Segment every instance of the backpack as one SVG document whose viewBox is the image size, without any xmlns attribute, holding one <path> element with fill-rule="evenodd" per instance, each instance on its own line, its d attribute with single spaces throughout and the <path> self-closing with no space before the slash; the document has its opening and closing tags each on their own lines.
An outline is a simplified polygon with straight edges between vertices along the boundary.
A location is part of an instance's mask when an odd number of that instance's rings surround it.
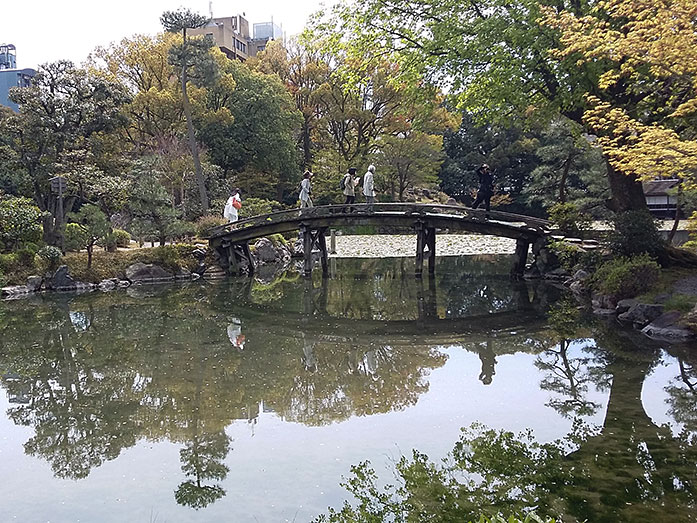
<svg viewBox="0 0 697 523">
<path fill-rule="evenodd" d="M 344 190 L 346 186 L 346 175 L 343 175 L 341 179 L 339 185 L 340 190 Z"/>
</svg>

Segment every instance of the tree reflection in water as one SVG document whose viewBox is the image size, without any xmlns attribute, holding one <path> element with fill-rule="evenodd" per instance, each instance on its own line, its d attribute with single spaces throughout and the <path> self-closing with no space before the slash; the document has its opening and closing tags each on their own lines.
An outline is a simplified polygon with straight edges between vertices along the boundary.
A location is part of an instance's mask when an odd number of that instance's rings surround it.
<svg viewBox="0 0 697 523">
<path fill-rule="evenodd" d="M 478 424 L 465 428 L 447 459 L 437 462 L 417 451 L 395 464 L 397 484 L 383 487 L 368 461 L 351 468 L 352 476 L 343 484 L 356 500 L 319 517 L 317 521 L 347 522 L 388 521 L 465 521 L 484 515 L 523 513 L 534 509 L 540 514 L 556 517 L 563 521 L 694 521 L 697 479 L 697 449 L 695 417 L 694 386 L 697 377 L 692 366 L 684 361 L 685 353 L 677 352 L 680 374 L 667 389 L 672 416 L 684 426 L 674 435 L 668 426 L 654 423 L 647 414 L 640 396 L 645 378 L 660 361 L 661 351 L 650 342 L 637 339 L 635 334 L 589 325 L 569 302 L 563 302 L 549 313 L 552 331 L 538 338 L 537 343 L 550 346 L 538 357 L 536 365 L 546 373 L 540 385 L 565 399 L 550 401 L 549 406 L 574 419 L 573 430 L 565 437 L 546 444 L 536 441 L 531 430 L 518 434 L 503 430 L 497 431 Z M 610 392 L 603 426 L 591 427 L 582 419 L 600 406 L 584 398 L 591 383 Z M 568 350 L 571 343 L 585 343 L 584 357 L 571 359 Z"/>
<path fill-rule="evenodd" d="M 541 315 L 556 298 L 544 288 L 487 275 L 488 260 L 469 272 L 440 273 L 435 280 L 414 281 L 408 266 L 385 270 L 371 261 L 359 261 L 361 274 L 372 275 L 356 284 L 352 270 L 340 271 L 335 279 L 304 282 L 290 274 L 270 283 L 240 279 L 215 286 L 135 289 L 130 293 L 59 297 L 8 304 L 0 312 L 2 382 L 13 402 L 7 415 L 17 424 L 31 427 L 35 434 L 24 444 L 26 453 L 47 460 L 57 477 L 79 479 L 141 440 L 168 440 L 180 446 L 181 478 L 172 482 L 177 503 L 199 509 L 223 497 L 232 442 L 225 430 L 234 420 L 253 420 L 262 404 L 283 419 L 315 427 L 357 417 L 406 409 L 429 390 L 429 373 L 447 363 L 446 346 L 458 345 L 480 357 L 482 383 L 495 379 L 497 357 L 522 351 L 536 355 L 542 387 L 553 395 L 548 405 L 575 421 L 575 431 L 563 440 L 548 445 L 475 426 L 465 433 L 453 452 L 454 470 L 446 469 L 417 454 L 397 467 L 407 482 L 393 495 L 408 509 L 463 515 L 465 510 L 536 505 L 551 513 L 598 521 L 614 516 L 621 520 L 640 513 L 658 517 L 658 507 L 679 520 L 694 501 L 695 365 L 687 353 L 676 353 L 681 369 L 668 388 L 670 413 L 681 426 L 678 435 L 653 423 L 642 408 L 640 392 L 645 378 L 661 358 L 657 347 L 638 349 L 634 341 L 591 325 L 566 303 L 559 306 L 546 317 Z M 600 406 L 588 397 L 591 388 L 609 391 L 609 401 L 604 426 L 595 430 L 580 421 Z M 369 492 L 369 469 L 362 467 L 352 484 L 356 493 Z M 462 474 L 469 470 L 482 476 L 482 483 L 468 483 Z M 244 350 L 232 343 L 230 324 L 236 341 L 244 337 Z"/>
</svg>

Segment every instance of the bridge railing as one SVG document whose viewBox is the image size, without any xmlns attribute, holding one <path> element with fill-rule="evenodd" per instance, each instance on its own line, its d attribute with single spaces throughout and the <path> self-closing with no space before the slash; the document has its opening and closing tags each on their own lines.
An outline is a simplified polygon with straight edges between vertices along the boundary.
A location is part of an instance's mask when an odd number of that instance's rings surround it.
<svg viewBox="0 0 697 523">
<path fill-rule="evenodd" d="M 514 223 L 518 223 L 543 232 L 550 230 L 550 222 L 546 220 L 529 216 L 498 211 L 488 211 L 453 205 L 402 203 L 380 203 L 370 204 L 361 203 L 355 204 L 328 205 L 305 208 L 297 208 L 251 217 L 211 229 L 210 239 L 252 227 L 258 227 L 271 224 L 292 221 L 300 221 L 307 219 L 326 218 L 336 216 L 393 216 L 432 217 L 436 216 L 457 217 L 474 220 Z"/>
</svg>

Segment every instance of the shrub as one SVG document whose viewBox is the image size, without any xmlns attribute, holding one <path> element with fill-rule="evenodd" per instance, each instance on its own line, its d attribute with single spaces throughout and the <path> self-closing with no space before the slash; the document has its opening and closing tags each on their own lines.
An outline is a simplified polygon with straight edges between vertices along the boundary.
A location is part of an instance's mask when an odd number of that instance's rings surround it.
<svg viewBox="0 0 697 523">
<path fill-rule="evenodd" d="M 570 272 L 580 269 L 588 271 L 594 271 L 601 262 L 602 258 L 601 254 L 596 250 L 589 250 L 587 251 L 576 245 L 562 241 L 548 243 L 549 247 L 557 256 L 563 268 Z"/>
<path fill-rule="evenodd" d="M 564 235 L 578 237 L 583 237 L 584 232 L 589 230 L 591 225 L 590 218 L 579 211 L 576 205 L 569 203 L 558 203 L 549 208 L 549 219 Z"/>
<path fill-rule="evenodd" d="M 222 217 L 218 216 L 210 215 L 199 217 L 199 219 L 194 223 L 195 227 L 196 235 L 200 238 L 205 238 L 209 236 L 213 228 L 226 224 L 227 220 Z"/>
<path fill-rule="evenodd" d="M 188 241 L 197 235 L 197 231 L 196 224 L 192 222 L 184 221 L 177 221 L 175 225 L 172 229 L 172 238 L 182 241 Z"/>
<path fill-rule="evenodd" d="M 47 270 L 54 270 L 58 267 L 62 254 L 61 250 L 54 246 L 44 246 L 39 250 L 37 254 L 41 258 L 45 265 Z"/>
<path fill-rule="evenodd" d="M 273 234 L 268 237 L 274 246 L 274 247 L 278 247 L 279 245 L 286 246 L 288 245 L 288 241 L 286 239 L 282 234 L 278 233 L 277 234 Z"/>
<path fill-rule="evenodd" d="M 664 243 L 661 237 L 654 219 L 648 211 L 628 211 L 623 213 L 616 214 L 613 220 L 613 231 L 609 234 L 610 248 L 614 254 L 622 256 L 631 256 L 645 253 L 653 257 L 658 256 L 663 249 Z"/>
<path fill-rule="evenodd" d="M 242 201 L 242 207 L 239 211 L 239 216 L 241 219 L 259 215 L 268 214 L 281 209 L 282 207 L 280 203 L 274 200 L 269 200 L 258 198 L 248 198 Z"/>
<path fill-rule="evenodd" d="M 0 242 L 1 240 L 4 248 L 10 250 L 25 242 L 35 242 L 39 241 L 42 231 L 41 221 L 43 213 L 30 199 L 22 197 L 0 197 Z"/>
<path fill-rule="evenodd" d="M 591 282 L 593 289 L 602 294 L 610 296 L 616 300 L 631 298 L 648 291 L 657 283 L 660 272 L 659 264 L 646 254 L 632 257 L 619 257 L 602 264 L 593 276 Z"/>
<path fill-rule="evenodd" d="M 15 254 L 16 260 L 18 265 L 29 267 L 34 267 L 35 263 L 35 252 L 31 249 L 23 248 L 16 251 Z"/>
<path fill-rule="evenodd" d="M 77 252 L 83 248 L 87 240 L 87 233 L 84 227 L 76 223 L 68 223 L 65 228 L 64 239 L 64 247 L 66 251 Z"/>
<path fill-rule="evenodd" d="M 126 230 L 114 229 L 109 233 L 97 242 L 97 245 L 103 247 L 110 252 L 114 252 L 117 247 L 124 248 L 130 247 L 131 236 Z"/>
</svg>

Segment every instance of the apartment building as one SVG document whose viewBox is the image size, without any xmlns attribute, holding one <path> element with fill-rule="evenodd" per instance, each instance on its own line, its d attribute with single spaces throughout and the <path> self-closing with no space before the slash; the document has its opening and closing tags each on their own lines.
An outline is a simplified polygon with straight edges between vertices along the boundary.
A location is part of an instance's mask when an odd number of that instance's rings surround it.
<svg viewBox="0 0 697 523">
<path fill-rule="evenodd" d="M 31 80 L 37 72 L 33 69 L 17 69 L 16 54 L 16 47 L 11 44 L 2 44 L 0 47 L 0 104 L 9 107 L 15 111 L 19 111 L 19 107 L 9 99 L 9 90 L 13 87 L 27 87 L 31 85 Z"/>
<path fill-rule="evenodd" d="M 284 39 L 284 34 L 281 27 L 272 22 L 257 23 L 253 25 L 251 35 L 248 21 L 243 14 L 229 17 L 212 18 L 206 26 L 196 29 L 189 30 L 189 35 L 199 35 L 212 37 L 215 43 L 228 58 L 244 61 L 264 50 L 269 40 Z"/>
</svg>

